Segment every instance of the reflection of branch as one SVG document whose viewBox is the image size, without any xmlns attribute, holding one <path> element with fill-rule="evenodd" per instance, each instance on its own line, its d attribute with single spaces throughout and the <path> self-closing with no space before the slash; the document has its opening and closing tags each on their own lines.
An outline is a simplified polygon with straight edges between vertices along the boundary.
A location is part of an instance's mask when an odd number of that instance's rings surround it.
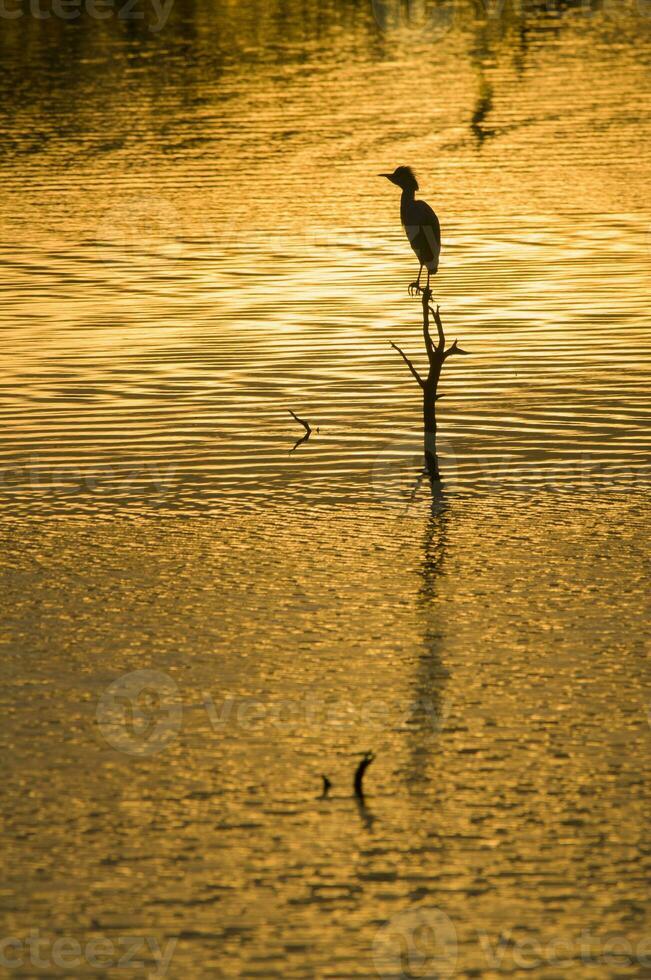
<svg viewBox="0 0 651 980">
<path fill-rule="evenodd" d="M 411 493 L 409 499 L 405 508 L 405 513 L 408 511 L 410 506 L 414 501 L 416 497 L 424 479 L 428 474 L 427 469 L 422 469 L 417 478 Z"/>
<path fill-rule="evenodd" d="M 289 452 L 289 455 L 296 451 L 296 449 L 310 438 L 309 434 L 305 433 L 307 434 L 303 436 L 297 440 L 292 448 Z"/>
<path fill-rule="evenodd" d="M 356 797 L 356 802 L 359 814 L 367 830 L 372 832 L 374 823 L 376 819 L 375 815 L 365 802 L 363 798 Z"/>
<path fill-rule="evenodd" d="M 400 355 L 408 367 L 412 375 L 421 388 L 425 387 L 422 379 L 409 358 L 404 353 L 395 343 L 391 342 L 390 346 L 396 350 Z"/>
</svg>

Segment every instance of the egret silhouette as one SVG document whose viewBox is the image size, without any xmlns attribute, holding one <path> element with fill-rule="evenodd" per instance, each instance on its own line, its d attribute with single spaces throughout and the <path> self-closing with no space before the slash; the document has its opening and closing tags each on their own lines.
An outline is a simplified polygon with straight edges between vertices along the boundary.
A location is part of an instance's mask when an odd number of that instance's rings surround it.
<svg viewBox="0 0 651 980">
<path fill-rule="evenodd" d="M 430 285 L 430 276 L 438 271 L 438 266 L 441 242 L 440 225 L 437 215 L 427 203 L 421 200 L 415 200 L 415 194 L 419 187 L 418 182 L 411 168 L 407 167 L 399 167 L 391 174 L 380 174 L 402 189 L 401 204 L 401 220 L 411 245 L 420 263 L 420 267 L 417 281 L 410 284 L 409 289 L 410 294 L 421 293 L 420 281 L 423 267 L 428 267 L 427 289 Z"/>
</svg>

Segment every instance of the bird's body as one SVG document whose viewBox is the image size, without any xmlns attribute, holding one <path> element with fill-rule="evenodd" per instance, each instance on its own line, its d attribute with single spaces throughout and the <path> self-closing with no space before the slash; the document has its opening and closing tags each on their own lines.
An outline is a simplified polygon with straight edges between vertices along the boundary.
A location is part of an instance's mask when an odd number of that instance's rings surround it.
<svg viewBox="0 0 651 980">
<path fill-rule="evenodd" d="M 432 275 L 438 271 L 440 248 L 440 225 L 437 215 L 427 203 L 421 200 L 405 199 L 405 191 L 401 203 L 401 219 L 413 250 L 421 263 Z"/>
<path fill-rule="evenodd" d="M 415 194 L 418 189 L 418 183 L 412 170 L 407 167 L 400 167 L 392 174 L 380 174 L 402 189 L 400 212 L 401 220 L 411 246 L 421 264 L 417 281 L 409 286 L 410 291 L 420 292 L 420 279 L 423 267 L 427 267 L 428 275 L 427 285 L 429 289 L 430 276 L 438 271 L 441 240 L 440 223 L 434 210 L 424 201 L 415 199 Z"/>
</svg>

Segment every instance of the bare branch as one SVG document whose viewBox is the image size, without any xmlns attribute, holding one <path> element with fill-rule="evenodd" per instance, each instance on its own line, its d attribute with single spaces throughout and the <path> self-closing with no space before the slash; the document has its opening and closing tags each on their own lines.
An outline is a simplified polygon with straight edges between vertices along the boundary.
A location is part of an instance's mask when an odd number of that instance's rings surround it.
<svg viewBox="0 0 651 980">
<path fill-rule="evenodd" d="M 307 436 L 311 435 L 312 429 L 309 423 L 299 417 L 290 409 L 288 409 L 289 414 L 300 424 L 306 429 Z"/>
<path fill-rule="evenodd" d="M 435 319 L 437 327 L 439 342 L 437 350 L 442 353 L 445 348 L 445 335 L 440 314 L 440 308 L 438 304 L 435 311 L 430 307 L 431 312 Z"/>
<path fill-rule="evenodd" d="M 395 343 L 391 342 L 390 346 L 398 352 L 408 367 L 412 375 L 421 388 L 425 387 L 422 379 L 409 358 L 404 353 Z"/>
<path fill-rule="evenodd" d="M 444 360 L 455 354 L 465 355 L 469 355 L 469 352 L 458 347 L 458 342 L 456 339 L 452 345 L 444 354 Z"/>
<path fill-rule="evenodd" d="M 444 364 L 448 357 L 456 354 L 467 355 L 469 352 L 459 347 L 457 339 L 446 351 L 446 338 L 438 304 L 433 303 L 432 293 L 428 285 L 422 292 L 423 335 L 429 364 L 429 372 L 424 382 L 418 374 L 411 362 L 395 344 L 390 345 L 398 351 L 423 390 L 423 415 L 425 468 L 433 487 L 440 484 L 440 477 L 436 449 L 437 422 L 436 411 L 436 404 L 442 396 L 437 391 Z M 436 324 L 438 344 L 434 343 L 430 330 L 432 318 Z"/>
<path fill-rule="evenodd" d="M 430 364 L 435 353 L 436 349 L 431 338 L 429 327 L 429 313 L 431 309 L 429 305 L 429 300 L 431 297 L 431 291 L 426 288 L 423 292 L 423 328 L 424 340 Z"/>
</svg>

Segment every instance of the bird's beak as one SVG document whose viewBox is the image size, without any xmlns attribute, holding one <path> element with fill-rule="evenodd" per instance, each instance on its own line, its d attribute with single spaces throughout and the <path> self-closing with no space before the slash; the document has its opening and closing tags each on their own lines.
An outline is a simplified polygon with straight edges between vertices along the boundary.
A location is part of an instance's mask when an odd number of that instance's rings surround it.
<svg viewBox="0 0 651 980">
<path fill-rule="evenodd" d="M 382 173 L 380 174 L 378 174 L 378 176 L 388 178 L 386 179 L 391 179 L 392 175 L 393 174 Z"/>
</svg>

